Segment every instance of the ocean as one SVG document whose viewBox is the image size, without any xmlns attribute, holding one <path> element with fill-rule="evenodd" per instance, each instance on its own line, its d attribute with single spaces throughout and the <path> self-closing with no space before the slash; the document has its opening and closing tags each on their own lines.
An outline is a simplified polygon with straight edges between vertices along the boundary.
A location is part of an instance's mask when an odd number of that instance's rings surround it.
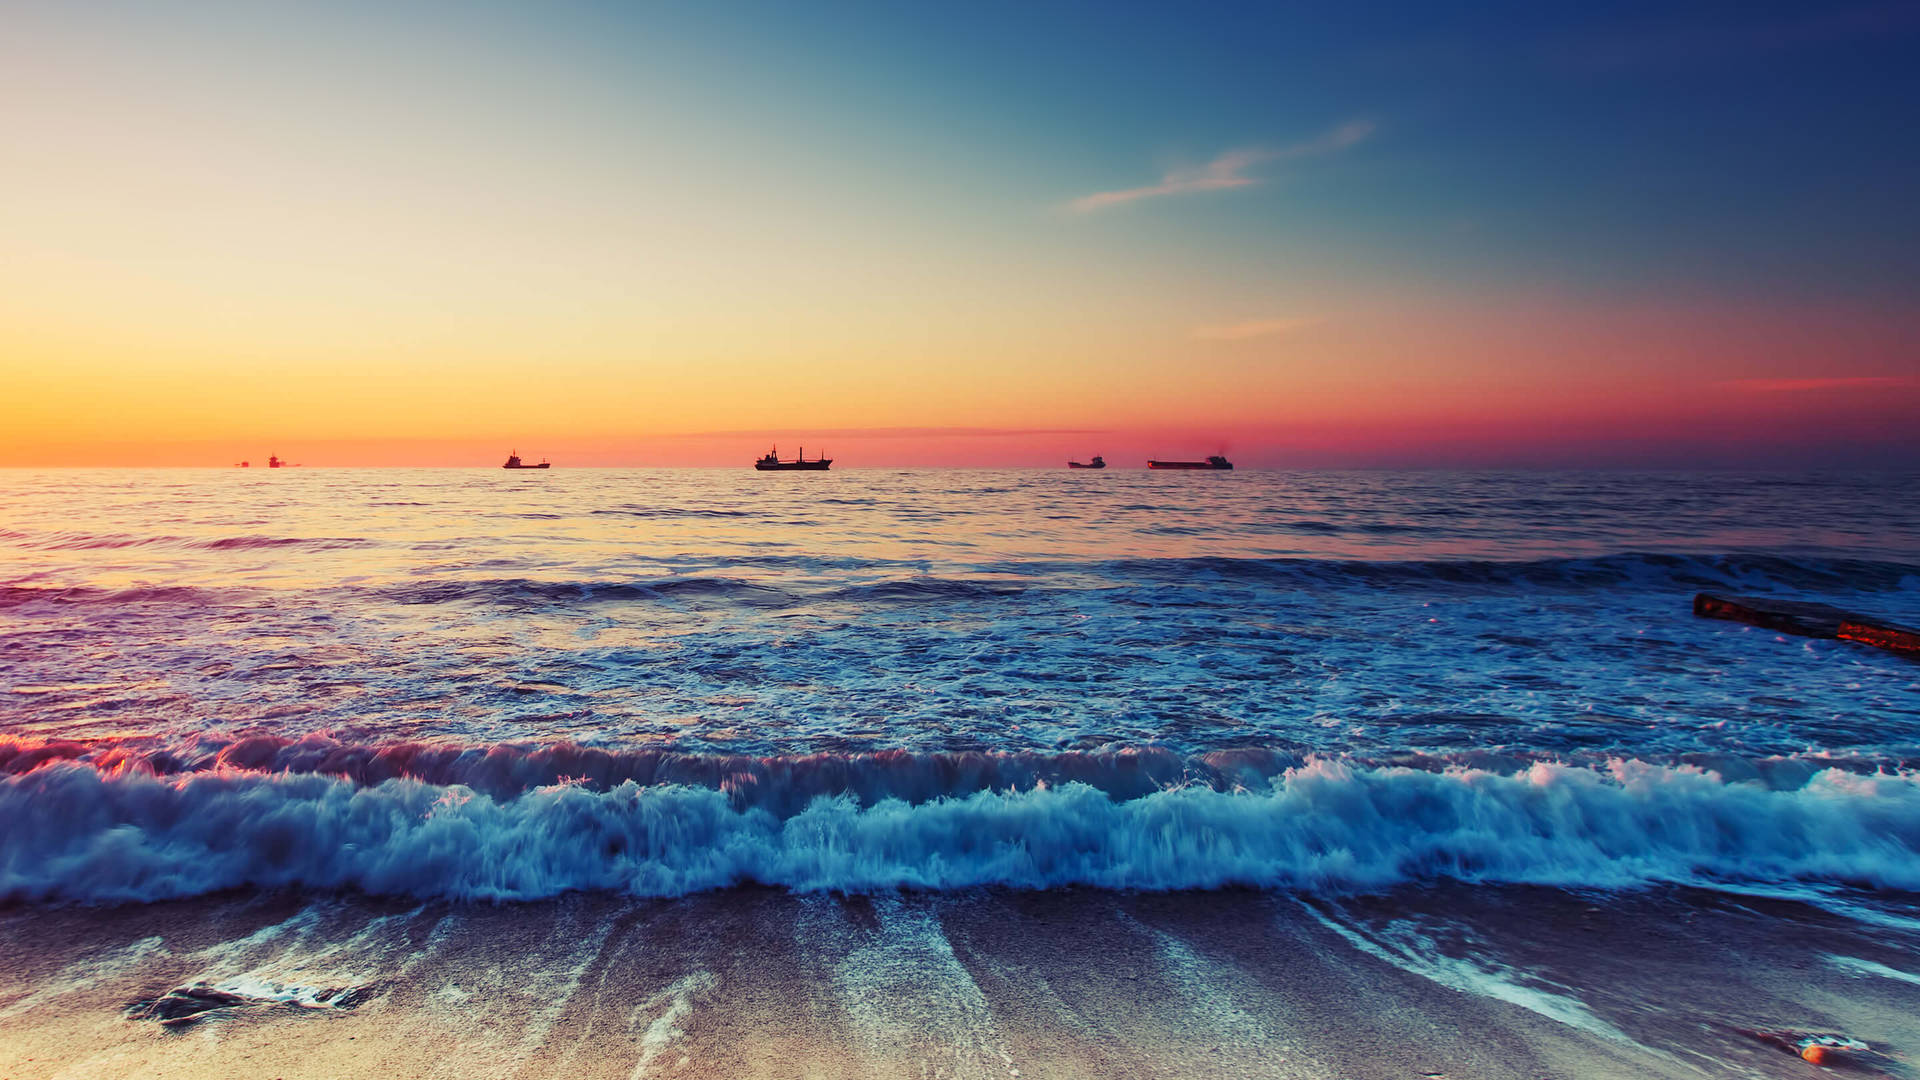
<svg viewBox="0 0 1920 1080">
<path fill-rule="evenodd" d="M 1920 476 L 1901 474 L 919 470 L 289 470 L 0 470 L 0 961 L 0 1076 L 196 1075 L 246 1059 L 281 1075 L 395 1075 L 1486 1076 L 1803 1075 L 1801 1051 L 1903 1076 L 1920 1044 L 1920 662 L 1872 648 L 1693 617 L 1696 591 L 1815 600 L 1920 625 Z"/>
</svg>

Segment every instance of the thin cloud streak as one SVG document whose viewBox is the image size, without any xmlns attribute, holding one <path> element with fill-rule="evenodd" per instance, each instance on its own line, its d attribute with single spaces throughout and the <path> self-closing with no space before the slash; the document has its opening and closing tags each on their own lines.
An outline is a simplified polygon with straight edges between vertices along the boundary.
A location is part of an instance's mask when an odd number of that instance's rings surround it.
<svg viewBox="0 0 1920 1080">
<path fill-rule="evenodd" d="M 1861 376 L 1851 377 L 1763 378 L 1733 380 L 1717 384 L 1726 388 L 1757 393 L 1782 393 L 1829 390 L 1908 388 L 1920 386 L 1920 378 L 1893 376 Z"/>
<path fill-rule="evenodd" d="M 1241 341 L 1290 333 L 1316 325 L 1324 321 L 1318 318 L 1303 317 L 1254 320 L 1229 325 L 1196 327 L 1191 336 L 1197 340 L 1220 341 Z"/>
<path fill-rule="evenodd" d="M 1314 139 L 1280 148 L 1247 148 L 1227 151 L 1202 167 L 1175 169 L 1165 174 L 1159 183 L 1135 188 L 1095 193 L 1071 201 L 1066 206 L 1073 213 L 1085 213 L 1155 197 L 1246 187 L 1260 183 L 1260 179 L 1246 174 L 1253 166 L 1272 161 L 1290 161 L 1336 153 L 1364 141 L 1375 131 L 1374 122 L 1354 119 Z"/>
</svg>

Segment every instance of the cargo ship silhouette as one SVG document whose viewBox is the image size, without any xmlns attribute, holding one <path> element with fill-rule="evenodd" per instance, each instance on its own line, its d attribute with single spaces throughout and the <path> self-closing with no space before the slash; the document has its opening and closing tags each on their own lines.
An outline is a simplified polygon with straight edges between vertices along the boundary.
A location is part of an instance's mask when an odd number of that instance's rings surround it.
<svg viewBox="0 0 1920 1080">
<path fill-rule="evenodd" d="M 525 464 L 522 460 L 515 449 L 510 454 L 502 468 L 507 469 L 547 469 L 551 467 L 549 462 L 543 459 L 539 464 Z"/>
<path fill-rule="evenodd" d="M 1231 470 L 1235 467 L 1228 459 L 1219 455 L 1211 455 L 1203 461 L 1149 460 L 1146 465 L 1153 470 Z"/>
<path fill-rule="evenodd" d="M 777 445 L 754 463 L 754 468 L 759 471 L 828 471 L 833 461 L 823 456 L 810 461 L 804 458 L 804 447 L 801 448 L 799 457 L 792 460 L 782 460 L 777 456 Z"/>
</svg>

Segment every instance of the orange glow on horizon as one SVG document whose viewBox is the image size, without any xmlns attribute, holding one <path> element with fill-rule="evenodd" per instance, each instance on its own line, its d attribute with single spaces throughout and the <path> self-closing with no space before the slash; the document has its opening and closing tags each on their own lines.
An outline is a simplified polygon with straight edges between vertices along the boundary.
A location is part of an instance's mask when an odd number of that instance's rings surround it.
<svg viewBox="0 0 1920 1080">
<path fill-rule="evenodd" d="M 196 351 L 187 338 L 141 346 L 135 325 L 96 341 L 45 324 L 37 335 L 0 323 L 11 393 L 0 405 L 0 465 L 219 465 L 276 452 L 317 465 L 489 465 L 512 445 L 574 465 L 726 465 L 748 460 L 769 442 L 839 446 L 846 464 L 1040 465 L 1105 448 L 1110 461 L 1238 448 L 1272 463 L 1526 462 L 1576 446 L 1597 460 L 1643 460 L 1643 443 L 1665 445 L 1680 464 L 1696 451 L 1733 453 L 1848 431 L 1911 451 L 1917 438 L 1899 420 L 1920 415 L 1920 381 L 1899 371 L 1902 323 L 1836 312 L 1610 311 L 1542 308 L 1520 313 L 1399 305 L 1390 317 L 1338 316 L 1261 339 L 1196 340 L 1182 328 L 1120 342 L 1089 328 L 1087 345 L 1071 351 L 1072 326 L 1056 325 L 1025 340 L 977 332 L 921 348 L 848 327 L 836 352 L 824 327 L 795 339 L 684 327 L 670 344 L 635 323 L 595 344 L 576 339 L 537 353 L 516 341 L 446 340 L 410 346 L 368 330 L 361 339 L 293 346 L 260 330 L 252 362 L 238 340 Z M 1861 359 L 1857 375 L 1802 377 L 1836 343 Z"/>
</svg>

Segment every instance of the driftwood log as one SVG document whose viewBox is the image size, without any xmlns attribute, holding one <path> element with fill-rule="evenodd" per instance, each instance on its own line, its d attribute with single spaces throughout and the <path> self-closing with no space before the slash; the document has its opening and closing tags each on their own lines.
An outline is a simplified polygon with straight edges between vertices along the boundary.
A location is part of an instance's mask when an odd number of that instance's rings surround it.
<svg viewBox="0 0 1920 1080">
<path fill-rule="evenodd" d="M 1823 604 L 1701 593 L 1694 597 L 1694 613 L 1698 616 L 1739 622 L 1794 635 L 1853 641 L 1920 658 L 1920 631 L 1879 618 Z"/>
</svg>

